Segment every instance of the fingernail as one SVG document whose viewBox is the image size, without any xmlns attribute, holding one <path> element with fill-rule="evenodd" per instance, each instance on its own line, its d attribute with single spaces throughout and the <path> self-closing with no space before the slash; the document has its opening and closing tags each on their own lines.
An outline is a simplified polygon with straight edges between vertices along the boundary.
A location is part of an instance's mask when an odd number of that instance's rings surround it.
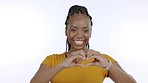
<svg viewBox="0 0 148 83">
<path fill-rule="evenodd" d="M 81 58 L 84 59 L 85 59 L 85 57 Z"/>
<path fill-rule="evenodd" d="M 88 60 L 87 56 L 86 59 L 87 60 Z"/>
<path fill-rule="evenodd" d="M 82 66 L 85 68 L 86 68 L 86 65 Z"/>
</svg>

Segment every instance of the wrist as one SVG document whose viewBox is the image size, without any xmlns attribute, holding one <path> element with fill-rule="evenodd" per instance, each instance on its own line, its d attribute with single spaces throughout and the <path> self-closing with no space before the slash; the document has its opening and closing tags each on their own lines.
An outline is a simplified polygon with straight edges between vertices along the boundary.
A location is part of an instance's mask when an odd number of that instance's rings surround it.
<svg viewBox="0 0 148 83">
<path fill-rule="evenodd" d="M 66 60 L 64 61 L 61 63 L 60 62 L 61 67 L 66 68 L 69 66 L 69 62 Z"/>
<path fill-rule="evenodd" d="M 105 70 L 109 70 L 112 64 L 112 63 L 109 59 L 108 61 L 108 65 L 105 67 L 104 68 Z"/>
</svg>

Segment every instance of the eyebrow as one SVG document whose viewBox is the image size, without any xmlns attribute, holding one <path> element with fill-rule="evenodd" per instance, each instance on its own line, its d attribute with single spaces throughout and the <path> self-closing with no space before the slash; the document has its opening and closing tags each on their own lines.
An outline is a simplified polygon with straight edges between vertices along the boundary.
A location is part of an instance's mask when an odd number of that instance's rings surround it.
<svg viewBox="0 0 148 83">
<path fill-rule="evenodd" d="M 77 26 L 73 26 L 75 25 L 71 26 L 69 27 L 71 28 L 73 28 L 77 29 Z M 89 26 L 84 26 L 83 29 L 87 29 L 88 28 L 89 30 Z"/>
<path fill-rule="evenodd" d="M 87 25 L 85 28 L 84 26 L 84 29 L 89 28 Z"/>
<path fill-rule="evenodd" d="M 70 28 L 78 28 L 75 26 L 70 26 Z"/>
</svg>

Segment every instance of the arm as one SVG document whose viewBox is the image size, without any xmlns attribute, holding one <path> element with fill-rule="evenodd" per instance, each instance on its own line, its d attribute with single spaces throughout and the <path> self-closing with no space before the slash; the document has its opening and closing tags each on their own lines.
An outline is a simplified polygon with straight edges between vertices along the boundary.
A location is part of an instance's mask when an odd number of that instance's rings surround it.
<svg viewBox="0 0 148 83">
<path fill-rule="evenodd" d="M 87 58 L 95 58 L 95 60 L 87 65 L 100 66 L 104 68 L 108 68 L 109 67 L 108 72 L 109 70 L 109 77 L 116 83 L 136 83 L 136 82 L 133 77 L 126 73 L 120 66 L 117 62 L 115 62 L 110 65 L 109 65 L 110 61 L 109 63 L 108 60 L 104 57 L 97 51 L 90 49 L 92 50 L 89 50 L 87 54 Z"/>
<path fill-rule="evenodd" d="M 30 83 L 48 83 L 63 69 L 69 67 L 78 66 L 82 66 L 83 68 L 83 65 L 79 63 L 76 62 L 76 59 L 79 58 L 84 59 L 85 54 L 84 53 L 81 49 L 80 51 L 73 52 L 67 55 L 69 56 L 62 62 L 55 66 L 51 68 L 49 66 L 42 64 L 37 72 L 33 78 L 32 78 Z"/>
<path fill-rule="evenodd" d="M 109 77 L 116 83 L 136 83 L 135 79 L 130 75 L 125 72 L 120 66 L 117 62 L 114 62 L 111 66 L 109 70 Z"/>
<path fill-rule="evenodd" d="M 59 64 L 56 66 L 52 68 L 49 67 L 49 66 L 42 64 L 37 72 L 33 78 L 32 78 L 30 83 L 49 83 L 54 76 L 64 68 L 65 67 L 61 64 L 63 63 Z"/>
</svg>

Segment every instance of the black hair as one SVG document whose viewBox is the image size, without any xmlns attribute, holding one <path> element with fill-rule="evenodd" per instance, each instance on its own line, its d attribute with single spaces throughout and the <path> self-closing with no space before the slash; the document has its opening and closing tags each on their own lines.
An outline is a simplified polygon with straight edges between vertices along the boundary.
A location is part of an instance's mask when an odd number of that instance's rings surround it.
<svg viewBox="0 0 148 83">
<path fill-rule="evenodd" d="M 93 25 L 92 18 L 89 14 L 87 8 L 83 6 L 77 5 L 72 6 L 70 9 L 69 8 L 67 19 L 66 17 L 65 25 L 69 24 L 68 23 L 68 20 L 70 16 L 81 13 L 82 14 L 83 14 L 89 17 L 89 18 L 91 22 L 91 27 Z"/>
<path fill-rule="evenodd" d="M 68 23 L 68 20 L 70 16 L 77 14 L 83 14 L 87 16 L 89 17 L 87 18 L 89 18 L 91 22 L 91 27 L 93 25 L 92 18 L 89 14 L 87 8 L 83 6 L 78 5 L 74 5 L 69 9 L 67 19 L 66 17 L 65 25 L 69 24 Z M 67 38 L 66 43 L 66 52 L 67 50 L 69 51 L 71 47 L 71 46 Z M 86 46 L 89 50 L 89 43 L 87 43 Z M 68 46 L 68 49 L 67 48 Z"/>
</svg>

